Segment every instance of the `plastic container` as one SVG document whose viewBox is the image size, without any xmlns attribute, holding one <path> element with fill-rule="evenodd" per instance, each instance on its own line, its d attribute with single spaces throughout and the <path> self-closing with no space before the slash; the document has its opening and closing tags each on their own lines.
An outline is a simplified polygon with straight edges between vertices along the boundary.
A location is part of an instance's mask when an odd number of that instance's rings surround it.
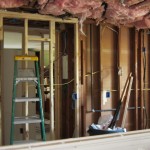
<svg viewBox="0 0 150 150">
<path fill-rule="evenodd" d="M 91 137 L 93 135 L 99 135 L 106 134 L 117 133 L 124 132 L 126 131 L 122 128 L 120 128 L 113 130 L 104 130 L 94 129 L 90 126 L 88 131 L 87 131 Z"/>
</svg>

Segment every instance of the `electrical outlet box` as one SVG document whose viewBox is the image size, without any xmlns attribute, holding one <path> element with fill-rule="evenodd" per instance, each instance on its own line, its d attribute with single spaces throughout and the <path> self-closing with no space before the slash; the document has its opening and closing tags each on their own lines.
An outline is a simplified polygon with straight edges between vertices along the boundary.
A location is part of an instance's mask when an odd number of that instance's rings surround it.
<svg viewBox="0 0 150 150">
<path fill-rule="evenodd" d="M 111 97 L 111 95 L 110 91 L 103 91 L 102 97 L 103 95 L 102 100 L 103 100 L 103 104 L 104 106 Z"/>
<path fill-rule="evenodd" d="M 106 91 L 106 98 L 110 98 L 110 92 L 108 91 Z"/>
</svg>

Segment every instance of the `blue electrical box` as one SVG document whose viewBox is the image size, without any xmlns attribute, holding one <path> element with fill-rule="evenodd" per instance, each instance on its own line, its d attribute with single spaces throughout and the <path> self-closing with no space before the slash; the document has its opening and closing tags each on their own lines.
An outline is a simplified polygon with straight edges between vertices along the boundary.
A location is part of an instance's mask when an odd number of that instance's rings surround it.
<svg viewBox="0 0 150 150">
<path fill-rule="evenodd" d="M 108 91 L 106 91 L 106 98 L 110 98 L 110 92 Z"/>
</svg>

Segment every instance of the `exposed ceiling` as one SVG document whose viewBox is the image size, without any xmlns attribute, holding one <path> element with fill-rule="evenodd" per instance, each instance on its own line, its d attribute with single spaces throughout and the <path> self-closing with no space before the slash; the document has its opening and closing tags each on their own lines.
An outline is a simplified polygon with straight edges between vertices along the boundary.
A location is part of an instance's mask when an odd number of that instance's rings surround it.
<svg viewBox="0 0 150 150">
<path fill-rule="evenodd" d="M 0 0 L 0 8 L 5 9 L 7 9 L 13 11 L 23 11 L 27 12 L 44 14 L 48 15 L 52 15 L 60 17 L 65 17 L 69 16 L 78 17 L 81 24 L 87 19 L 85 18 L 90 18 L 96 20 L 97 25 L 101 22 L 105 22 L 104 21 L 118 26 L 121 25 L 130 26 L 134 26 L 138 29 L 143 29 L 150 28 L 150 0 Z"/>
</svg>

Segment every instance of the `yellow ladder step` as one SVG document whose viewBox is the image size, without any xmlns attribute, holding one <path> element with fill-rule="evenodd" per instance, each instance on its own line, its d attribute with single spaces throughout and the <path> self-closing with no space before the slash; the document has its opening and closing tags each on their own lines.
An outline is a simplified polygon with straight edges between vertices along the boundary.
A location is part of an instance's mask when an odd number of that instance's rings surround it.
<svg viewBox="0 0 150 150">
<path fill-rule="evenodd" d="M 17 60 L 24 61 L 38 61 L 38 57 L 36 56 L 15 56 L 15 60 L 16 60 L 19 61 Z"/>
</svg>

